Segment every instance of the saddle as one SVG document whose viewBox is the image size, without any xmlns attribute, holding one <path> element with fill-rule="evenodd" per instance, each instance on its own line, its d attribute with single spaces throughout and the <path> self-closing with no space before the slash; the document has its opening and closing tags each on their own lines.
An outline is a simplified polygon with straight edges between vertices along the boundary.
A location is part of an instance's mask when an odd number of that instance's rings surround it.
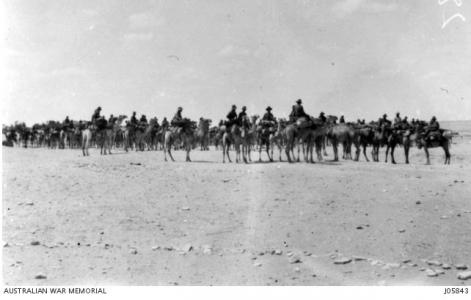
<svg viewBox="0 0 471 300">
<path fill-rule="evenodd" d="M 307 128 L 313 125 L 314 123 L 310 120 L 307 119 L 303 117 L 302 117 L 298 119 L 295 124 L 299 129 L 302 129 Z"/>
<path fill-rule="evenodd" d="M 429 132 L 426 137 L 426 141 L 432 141 L 439 140 L 442 136 L 442 132 L 438 131 L 431 131 L 433 132 Z"/>
</svg>

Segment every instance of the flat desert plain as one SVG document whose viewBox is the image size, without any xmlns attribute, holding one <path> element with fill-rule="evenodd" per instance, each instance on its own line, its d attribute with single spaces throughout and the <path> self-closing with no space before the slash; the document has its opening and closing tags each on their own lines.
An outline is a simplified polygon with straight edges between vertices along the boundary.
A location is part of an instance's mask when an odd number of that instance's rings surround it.
<svg viewBox="0 0 471 300">
<path fill-rule="evenodd" d="M 402 148 L 396 149 L 398 164 L 350 161 L 331 162 L 331 147 L 325 162 L 312 164 L 283 162 L 239 164 L 231 163 L 222 164 L 222 151 L 192 151 L 192 163 L 184 163 L 184 152 L 175 152 L 176 163 L 164 162 L 162 151 L 124 153 L 120 149 L 110 156 L 101 156 L 92 148 L 90 157 L 82 157 L 80 150 L 64 150 L 3 148 L 3 280 L 6 285 L 454 285 L 469 285 L 471 280 L 457 279 L 471 268 L 471 144 L 469 123 L 454 124 L 461 135 L 453 140 L 451 165 L 443 165 L 444 157 L 442 149 L 431 149 L 432 165 L 426 165 L 423 150 L 412 149 L 410 165 L 404 164 Z M 379 158 L 384 161 L 384 147 Z"/>
</svg>

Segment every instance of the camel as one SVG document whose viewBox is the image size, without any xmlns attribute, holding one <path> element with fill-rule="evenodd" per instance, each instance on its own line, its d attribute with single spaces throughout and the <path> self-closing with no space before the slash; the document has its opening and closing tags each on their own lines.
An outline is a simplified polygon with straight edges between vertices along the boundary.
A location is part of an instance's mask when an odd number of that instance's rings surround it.
<svg viewBox="0 0 471 300">
<path fill-rule="evenodd" d="M 354 137 L 353 142 L 356 148 L 355 158 L 354 159 L 355 161 L 359 161 L 360 154 L 361 150 L 362 147 L 363 149 L 363 154 L 366 161 L 369 162 L 368 155 L 367 157 L 366 150 L 367 146 L 373 144 L 374 132 L 373 128 L 369 126 L 362 126 L 358 127 L 354 127 L 354 131 L 355 133 Z"/>
<path fill-rule="evenodd" d="M 286 139 L 285 153 L 287 157 L 289 162 L 291 163 L 296 159 L 294 155 L 294 146 L 298 143 L 298 156 L 297 161 L 300 161 L 299 147 L 299 143 L 303 149 L 305 162 L 308 162 L 308 158 L 305 146 L 308 142 L 311 129 L 309 127 L 313 124 L 307 118 L 301 117 L 295 122 L 297 123 L 292 123 L 287 125 L 284 131 Z M 291 160 L 291 154 L 294 157 Z"/>
<path fill-rule="evenodd" d="M 194 136 L 194 131 L 195 123 L 187 119 L 183 119 L 183 127 L 170 127 L 170 129 L 165 131 L 164 136 L 164 141 L 163 146 L 164 158 L 167 162 L 167 152 L 170 157 L 172 161 L 175 161 L 171 153 L 171 149 L 175 142 L 175 141 L 180 140 L 182 141 L 186 152 L 186 161 L 191 162 L 190 156 L 190 152 L 193 144 Z"/>
<path fill-rule="evenodd" d="M 426 165 L 430 165 L 429 148 L 442 147 L 445 153 L 445 159 L 444 164 L 450 164 L 451 159 L 451 155 L 449 149 L 451 144 L 449 135 L 445 133 L 445 130 L 440 130 L 435 132 L 431 132 L 427 138 L 419 127 L 413 135 L 409 138 L 414 141 L 420 150 L 423 146 L 426 157 Z"/>
<path fill-rule="evenodd" d="M 389 135 L 388 132 L 386 125 L 384 124 L 381 126 L 375 123 L 372 123 L 373 127 L 372 149 L 372 153 L 373 161 L 378 162 L 379 162 L 379 148 L 387 144 L 387 140 Z"/>
<path fill-rule="evenodd" d="M 127 153 L 129 148 L 133 149 L 134 147 L 135 133 L 135 129 L 133 125 L 128 121 L 125 126 L 121 128 L 123 132 L 124 148 L 124 149 Z"/>
<path fill-rule="evenodd" d="M 351 146 L 355 135 L 354 131 L 351 127 L 344 123 L 337 124 L 333 124 L 329 123 L 327 131 L 327 136 L 332 144 L 333 149 L 334 153 L 334 161 L 338 161 L 338 146 L 340 142 L 343 146 L 343 159 L 351 159 Z"/>
<path fill-rule="evenodd" d="M 224 131 L 222 138 L 223 161 L 225 164 L 225 160 L 226 154 L 229 161 L 230 162 L 232 162 L 229 155 L 229 149 L 231 145 L 234 145 L 234 147 L 236 151 L 236 162 L 238 163 L 240 159 L 241 153 L 241 143 L 242 145 L 241 131 L 240 127 L 236 124 L 233 124 L 229 132 L 227 131 L 226 126 L 221 126 L 221 130 L 225 130 Z"/>
<path fill-rule="evenodd" d="M 205 151 L 209 150 L 209 132 L 211 121 L 210 119 L 207 119 L 200 117 L 197 129 L 195 133 L 195 141 L 199 143 L 200 145 L 200 149 L 201 151 Z"/>
<path fill-rule="evenodd" d="M 82 131 L 82 148 L 83 156 L 89 156 L 89 149 L 92 136 L 91 125 L 87 123 L 87 127 Z"/>
<path fill-rule="evenodd" d="M 273 158 L 270 154 L 270 136 L 276 131 L 272 128 L 274 124 L 260 124 L 258 130 L 257 129 L 258 134 L 257 139 L 259 147 L 259 162 L 261 162 L 262 161 L 261 156 L 263 146 L 265 146 L 266 152 L 270 162 L 273 162 Z"/>
<path fill-rule="evenodd" d="M 277 128 L 274 133 L 271 134 L 269 138 L 270 143 L 271 155 L 272 159 L 274 156 L 273 152 L 275 146 L 275 144 L 279 151 L 279 160 L 281 163 L 282 159 L 282 151 L 283 147 L 286 143 L 286 138 L 284 130 L 286 126 L 286 120 L 282 119 L 278 121 Z"/>
<path fill-rule="evenodd" d="M 245 164 L 247 161 L 251 162 L 251 148 L 255 140 L 257 135 L 256 122 L 259 116 L 255 115 L 250 117 L 247 116 L 243 117 L 242 122 L 241 134 L 242 146 L 242 153 Z"/>
</svg>

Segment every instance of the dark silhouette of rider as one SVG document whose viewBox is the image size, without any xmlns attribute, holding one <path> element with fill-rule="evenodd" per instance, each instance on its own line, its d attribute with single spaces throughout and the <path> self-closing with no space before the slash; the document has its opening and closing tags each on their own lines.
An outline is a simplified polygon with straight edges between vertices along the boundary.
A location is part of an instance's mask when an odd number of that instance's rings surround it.
<svg viewBox="0 0 471 300">
<path fill-rule="evenodd" d="M 324 124 L 327 120 L 327 117 L 326 119 L 325 114 L 324 112 L 320 112 L 319 117 L 319 118 Z"/>
<path fill-rule="evenodd" d="M 227 114 L 226 118 L 227 118 L 226 126 L 229 127 L 230 127 L 237 122 L 237 114 L 236 109 L 237 109 L 236 105 L 232 105 L 231 111 Z"/>
<path fill-rule="evenodd" d="M 96 120 L 100 118 L 101 107 L 99 106 L 94 112 L 91 118 L 92 125 L 93 124 L 95 124 Z"/>
<path fill-rule="evenodd" d="M 237 120 L 238 125 L 241 126 L 242 124 L 242 122 L 243 118 L 247 116 L 246 110 L 247 110 L 246 106 L 244 106 L 243 105 L 242 110 L 238 115 Z"/>
<path fill-rule="evenodd" d="M 173 117 L 171 121 L 171 125 L 174 126 L 182 126 L 183 119 L 181 114 L 183 110 L 183 108 L 182 107 L 178 107 L 177 111 Z"/>
</svg>

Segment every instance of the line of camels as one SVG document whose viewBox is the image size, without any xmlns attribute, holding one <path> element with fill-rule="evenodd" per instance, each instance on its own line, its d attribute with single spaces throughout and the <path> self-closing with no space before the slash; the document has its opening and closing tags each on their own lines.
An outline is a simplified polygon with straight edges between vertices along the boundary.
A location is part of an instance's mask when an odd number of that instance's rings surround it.
<svg viewBox="0 0 471 300">
<path fill-rule="evenodd" d="M 164 127 L 159 125 L 155 117 L 147 123 L 130 126 L 126 115 L 119 115 L 115 123 L 109 124 L 103 117 L 100 124 L 82 121 L 73 121 L 65 127 L 61 122 L 50 121 L 44 124 L 36 124 L 30 128 L 23 123 L 16 123 L 10 126 L 3 126 L 3 146 L 11 146 L 61 148 L 81 148 L 84 156 L 88 156 L 90 147 L 96 146 L 102 155 L 111 154 L 111 150 L 121 148 L 127 152 L 131 149 L 138 151 L 151 150 L 163 150 L 165 162 L 169 158 L 173 161 L 172 149 L 182 149 L 186 151 L 186 161 L 191 161 L 189 152 L 199 146 L 201 150 L 209 150 L 210 144 L 217 149 L 222 148 L 222 162 L 232 162 L 229 151 L 235 151 L 235 162 L 252 162 L 251 151 L 259 151 L 258 161 L 262 161 L 262 153 L 264 149 L 270 162 L 274 161 L 274 148 L 278 149 L 280 162 L 283 152 L 289 162 L 301 162 L 301 151 L 304 162 L 314 163 L 314 148 L 319 162 L 323 160 L 323 156 L 327 156 L 326 147 L 332 145 L 335 161 L 339 160 L 339 145 L 342 145 L 342 158 L 358 161 L 362 151 L 365 160 L 370 161 L 366 152 L 368 145 L 372 148 L 371 155 L 373 161 L 379 161 L 379 151 L 381 147 L 386 147 L 385 163 L 390 155 L 391 163 L 396 164 L 394 153 L 397 146 L 402 146 L 405 154 L 405 163 L 409 164 L 409 151 L 412 146 L 423 148 L 426 156 L 426 163 L 430 165 L 429 148 L 442 147 L 445 153 L 445 164 L 450 164 L 451 157 L 449 149 L 452 137 L 458 133 L 447 130 L 441 130 L 425 134 L 428 123 L 424 121 L 416 121 L 413 125 L 409 123 L 394 124 L 377 122 L 361 123 L 337 123 L 337 116 L 327 116 L 326 120 L 310 117 L 303 117 L 294 122 L 289 122 L 285 119 L 279 119 L 274 122 L 259 121 L 259 116 L 245 116 L 240 121 L 227 127 L 222 121 L 219 126 L 211 126 L 211 119 L 200 118 L 198 123 L 185 118 L 180 127 Z M 355 147 L 355 154 L 352 158 L 352 147 Z"/>
</svg>

